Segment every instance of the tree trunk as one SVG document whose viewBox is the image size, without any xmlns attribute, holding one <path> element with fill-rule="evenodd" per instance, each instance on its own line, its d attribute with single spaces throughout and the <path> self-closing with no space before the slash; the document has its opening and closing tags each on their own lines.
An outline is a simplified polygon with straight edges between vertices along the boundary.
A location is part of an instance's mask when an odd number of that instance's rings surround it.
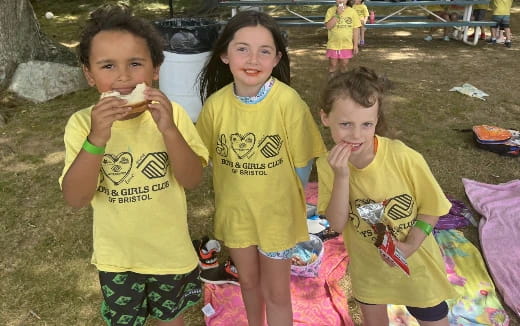
<svg viewBox="0 0 520 326">
<path fill-rule="evenodd" d="M 29 0 L 0 0 L 0 90 L 7 88 L 10 80 L 18 64 L 35 59 L 45 61 L 51 61 L 72 64 L 76 63 L 75 55 L 62 45 L 54 43 L 43 34 L 41 33 L 39 24 Z"/>
</svg>

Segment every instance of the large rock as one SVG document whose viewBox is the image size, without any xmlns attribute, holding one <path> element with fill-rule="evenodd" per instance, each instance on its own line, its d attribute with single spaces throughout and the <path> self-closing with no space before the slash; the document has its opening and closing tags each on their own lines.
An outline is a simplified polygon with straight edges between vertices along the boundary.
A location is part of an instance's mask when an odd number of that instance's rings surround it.
<svg viewBox="0 0 520 326">
<path fill-rule="evenodd" d="M 29 62 L 18 65 L 8 90 L 15 93 L 21 97 L 36 102 L 45 102 L 58 96 L 66 94 L 89 87 L 83 75 L 81 68 L 58 63 L 39 61 L 29 61 Z"/>
</svg>

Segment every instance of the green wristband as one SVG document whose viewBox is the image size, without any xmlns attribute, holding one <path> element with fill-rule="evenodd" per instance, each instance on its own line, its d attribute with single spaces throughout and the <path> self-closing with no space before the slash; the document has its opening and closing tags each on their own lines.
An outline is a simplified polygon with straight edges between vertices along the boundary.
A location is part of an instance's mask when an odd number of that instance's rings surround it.
<svg viewBox="0 0 520 326">
<path fill-rule="evenodd" d="M 428 223 L 421 220 L 416 220 L 414 224 L 414 226 L 422 230 L 427 236 L 430 235 L 433 229 L 433 227 Z"/>
<path fill-rule="evenodd" d="M 91 154 L 98 155 L 100 155 L 104 154 L 105 150 L 105 147 L 102 147 L 96 146 L 90 143 L 87 138 L 83 144 L 82 148 L 87 152 Z"/>
</svg>

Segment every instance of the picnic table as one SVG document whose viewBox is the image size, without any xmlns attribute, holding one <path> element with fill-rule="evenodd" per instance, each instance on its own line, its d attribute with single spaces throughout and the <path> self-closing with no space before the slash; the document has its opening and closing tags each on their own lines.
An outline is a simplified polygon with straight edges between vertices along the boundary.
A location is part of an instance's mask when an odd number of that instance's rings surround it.
<svg viewBox="0 0 520 326">
<path fill-rule="evenodd" d="M 366 24 L 366 29 L 381 28 L 397 28 L 395 29 L 408 28 L 453 27 L 455 31 L 454 35 L 457 40 L 460 40 L 467 44 L 476 45 L 479 39 L 475 37 L 471 41 L 468 39 L 470 27 L 475 28 L 475 35 L 480 34 L 480 28 L 484 26 L 494 26 L 497 24 L 492 21 L 471 21 L 474 4 L 489 4 L 490 0 L 429 0 L 427 1 L 402 1 L 398 2 L 388 1 L 365 1 L 365 5 L 370 9 L 378 7 L 393 7 L 396 9 L 388 14 L 381 16 L 377 16 L 375 22 L 370 24 Z M 308 16 L 300 14 L 292 9 L 293 6 L 322 5 L 332 6 L 336 4 L 335 0 L 317 0 L 313 1 L 301 0 L 284 1 L 268 0 L 245 0 L 241 1 L 229 0 L 223 0 L 218 3 L 219 6 L 226 6 L 232 8 L 232 15 L 236 14 L 238 8 L 248 6 L 258 7 L 273 6 L 283 6 L 292 16 L 275 17 L 280 26 L 324 26 L 324 16 Z M 428 7 L 437 5 L 446 6 L 455 6 L 464 10 L 461 20 L 455 21 L 447 21 L 441 17 L 432 12 Z M 401 15 L 405 9 L 411 8 L 417 8 L 427 14 L 420 16 L 405 16 Z M 439 21 L 432 21 L 429 16 L 435 16 Z"/>
</svg>

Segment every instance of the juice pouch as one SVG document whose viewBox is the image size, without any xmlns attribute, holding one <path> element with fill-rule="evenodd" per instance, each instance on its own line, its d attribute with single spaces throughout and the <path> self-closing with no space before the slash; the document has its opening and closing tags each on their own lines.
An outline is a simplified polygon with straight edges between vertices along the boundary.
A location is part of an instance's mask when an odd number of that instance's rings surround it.
<svg viewBox="0 0 520 326">
<path fill-rule="evenodd" d="M 411 274 L 406 260 L 400 250 L 396 247 L 392 238 L 392 235 L 387 226 L 383 222 L 385 202 L 381 203 L 373 203 L 364 205 L 357 208 L 359 214 L 361 218 L 371 225 L 377 236 L 376 242 L 374 244 L 382 255 L 393 262 L 408 276 Z"/>
</svg>

